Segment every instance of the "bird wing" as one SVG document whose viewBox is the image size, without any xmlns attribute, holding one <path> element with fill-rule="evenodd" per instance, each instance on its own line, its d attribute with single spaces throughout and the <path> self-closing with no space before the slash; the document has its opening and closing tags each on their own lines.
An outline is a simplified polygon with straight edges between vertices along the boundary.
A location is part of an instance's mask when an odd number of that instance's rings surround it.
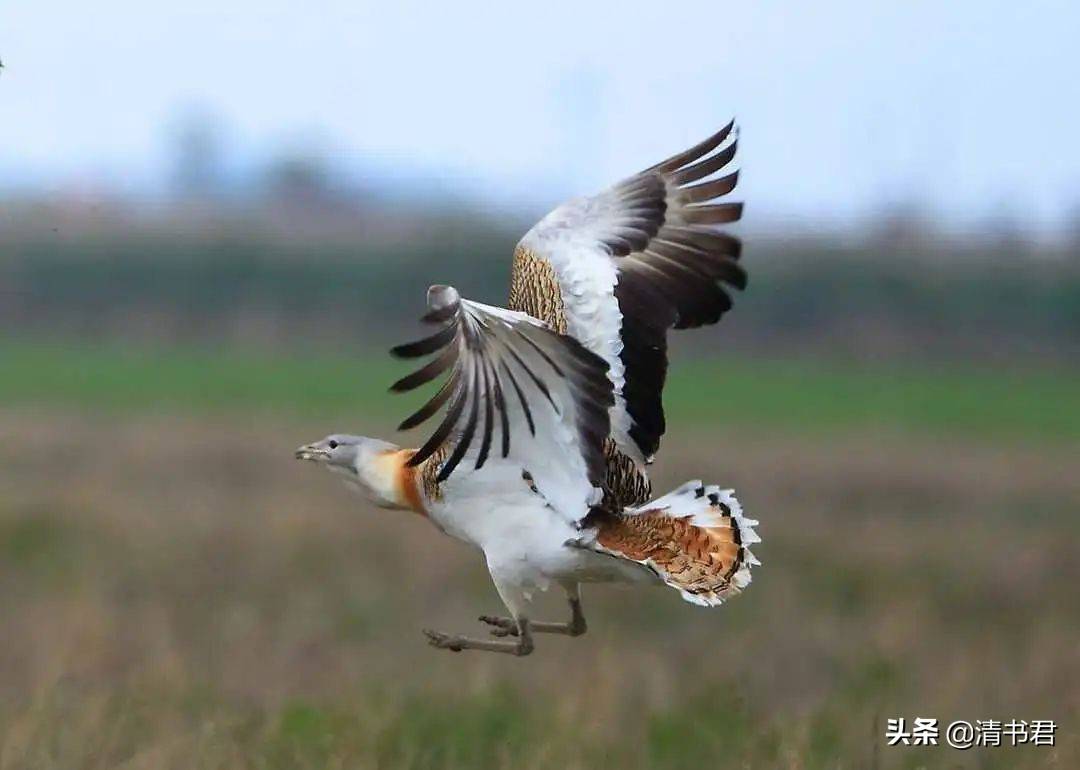
<svg viewBox="0 0 1080 770">
<path fill-rule="evenodd" d="M 553 332 L 547 324 L 528 315 L 463 299 L 452 286 L 435 286 L 428 289 L 428 312 L 422 320 L 442 327 L 422 340 L 393 348 L 393 355 L 407 359 L 435 355 L 426 365 L 390 386 L 397 393 L 411 390 L 450 372 L 436 395 L 399 425 L 402 430 L 416 427 L 446 407 L 442 421 L 409 462 L 412 467 L 449 453 L 435 477 L 440 484 L 456 471 L 482 469 L 492 455 L 512 459 L 528 471 L 541 494 L 572 521 L 580 520 L 596 500 L 604 478 L 603 442 L 610 432 L 609 411 L 614 399 L 605 361 L 571 337 Z M 523 487 L 520 472 L 514 483 Z"/>
<path fill-rule="evenodd" d="M 741 218 L 742 203 L 714 201 L 735 189 L 738 171 L 703 181 L 731 164 L 737 145 L 732 122 L 705 141 L 627 179 L 600 194 L 563 203 L 537 223 L 517 245 L 511 282 L 510 308 L 531 313 L 577 339 L 607 362 L 616 400 L 612 408 L 612 436 L 620 451 L 639 462 L 650 461 L 666 428 L 661 398 L 667 368 L 666 333 L 669 328 L 689 328 L 715 323 L 733 304 L 722 283 L 742 290 L 747 276 L 738 263 L 741 241 L 716 229 Z"/>
</svg>

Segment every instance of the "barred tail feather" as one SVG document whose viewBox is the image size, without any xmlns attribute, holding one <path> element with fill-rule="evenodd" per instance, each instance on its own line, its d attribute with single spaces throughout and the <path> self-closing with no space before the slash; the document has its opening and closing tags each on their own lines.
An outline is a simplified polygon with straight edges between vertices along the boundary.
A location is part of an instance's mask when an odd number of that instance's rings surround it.
<svg viewBox="0 0 1080 770">
<path fill-rule="evenodd" d="M 758 522 L 743 515 L 742 507 L 731 490 L 692 481 L 655 500 L 636 508 L 628 508 L 620 515 L 607 516 L 599 522 L 594 542 L 587 546 L 600 552 L 639 563 L 649 568 L 666 584 L 677 590 L 686 601 L 702 606 L 715 606 L 745 589 L 751 583 L 751 568 L 760 564 L 748 547 L 761 541 L 754 529 Z"/>
</svg>

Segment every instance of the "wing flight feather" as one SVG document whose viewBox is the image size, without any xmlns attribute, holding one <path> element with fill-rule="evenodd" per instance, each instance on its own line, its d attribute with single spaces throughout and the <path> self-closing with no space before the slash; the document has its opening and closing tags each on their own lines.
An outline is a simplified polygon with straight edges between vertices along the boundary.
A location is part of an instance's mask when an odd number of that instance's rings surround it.
<svg viewBox="0 0 1080 770">
<path fill-rule="evenodd" d="M 432 398 L 399 425 L 404 430 L 423 423 L 448 404 L 441 422 L 408 463 L 417 467 L 445 446 L 451 452 L 438 471 L 437 481 L 444 482 L 467 460 L 475 471 L 485 466 L 493 454 L 518 459 L 527 466 L 553 464 L 552 446 L 562 465 L 575 466 L 586 488 L 601 488 L 604 478 L 603 442 L 610 432 L 609 409 L 613 402 L 612 386 L 607 376 L 608 363 L 570 337 L 553 332 L 544 322 L 527 315 L 462 299 L 452 286 L 433 286 L 428 293 L 428 311 L 423 320 L 441 327 L 428 337 L 392 349 L 394 356 L 409 359 L 435 355 L 426 365 L 393 383 L 391 390 L 404 393 L 428 383 L 449 371 L 449 376 Z M 584 501 L 570 512 L 576 517 L 585 515 Z M 572 478 L 575 468 L 562 468 Z"/>
</svg>

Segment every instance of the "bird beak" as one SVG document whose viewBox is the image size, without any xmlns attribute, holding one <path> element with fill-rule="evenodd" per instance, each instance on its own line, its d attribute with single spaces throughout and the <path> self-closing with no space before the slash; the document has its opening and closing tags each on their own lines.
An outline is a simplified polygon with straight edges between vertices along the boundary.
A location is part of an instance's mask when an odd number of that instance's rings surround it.
<svg viewBox="0 0 1080 770">
<path fill-rule="evenodd" d="M 295 458 L 300 460 L 317 461 L 322 461 L 327 459 L 331 456 L 329 451 L 312 444 L 299 447 L 295 452 Z"/>
</svg>

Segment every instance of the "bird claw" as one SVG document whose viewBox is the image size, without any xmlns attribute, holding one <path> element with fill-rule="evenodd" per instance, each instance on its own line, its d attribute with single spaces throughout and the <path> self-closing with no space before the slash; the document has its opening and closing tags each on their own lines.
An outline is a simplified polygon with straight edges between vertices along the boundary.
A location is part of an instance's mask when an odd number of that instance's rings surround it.
<svg viewBox="0 0 1080 770">
<path fill-rule="evenodd" d="M 456 652 L 460 652 L 463 648 L 460 637 L 453 636 L 448 634 L 430 629 L 423 629 L 423 633 L 428 639 L 429 644 L 434 647 L 442 649 L 447 649 Z"/>
<path fill-rule="evenodd" d="M 496 637 L 517 636 L 518 632 L 517 624 L 512 618 L 483 615 L 479 617 L 479 621 L 495 627 L 490 630 L 491 635 Z"/>
</svg>

